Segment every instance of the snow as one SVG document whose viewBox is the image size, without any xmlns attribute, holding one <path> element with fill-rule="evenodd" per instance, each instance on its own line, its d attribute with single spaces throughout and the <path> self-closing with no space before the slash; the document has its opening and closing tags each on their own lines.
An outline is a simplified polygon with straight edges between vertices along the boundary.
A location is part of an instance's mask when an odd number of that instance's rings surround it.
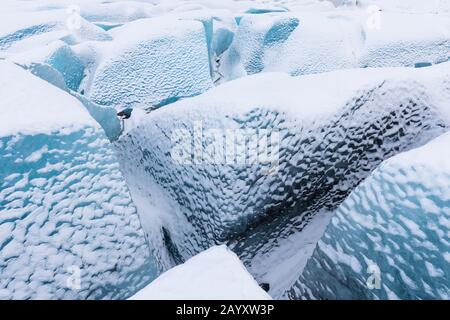
<svg viewBox="0 0 450 320">
<path fill-rule="evenodd" d="M 289 298 L 344 299 L 388 299 L 392 294 L 399 299 L 450 299 L 450 266 L 447 253 L 450 249 L 450 238 L 449 181 L 450 177 L 449 152 L 450 134 L 446 133 L 421 147 L 398 155 L 382 163 L 340 206 L 317 246 L 303 273 L 297 282 L 287 294 Z M 379 268 L 382 288 L 370 290 L 366 284 L 367 274 L 355 271 L 347 267 L 337 257 L 348 255 L 363 265 L 363 271 L 374 264 Z M 332 288 L 331 292 L 325 288 Z"/>
<path fill-rule="evenodd" d="M 151 255 L 151 250 L 142 230 L 135 206 L 120 170 L 114 150 L 100 127 L 76 98 L 44 81 L 11 62 L 0 61 L 0 152 L 1 156 L 0 181 L 0 299 L 96 299 L 127 298 L 157 276 L 156 262 Z M 71 286 L 72 281 L 79 273 L 79 286 Z"/>
<path fill-rule="evenodd" d="M 134 300 L 165 300 L 169 299 L 178 300 L 268 300 L 272 298 L 262 289 L 258 285 L 239 260 L 237 256 L 223 245 L 211 248 L 193 257 L 184 263 L 164 273 L 129 299 Z"/>
<path fill-rule="evenodd" d="M 103 105 L 118 106 L 155 108 L 174 101 L 180 98 L 199 94 L 209 89 L 212 85 L 205 31 L 202 24 L 197 21 L 182 21 L 175 19 L 142 19 L 111 30 L 115 39 L 104 48 L 108 54 L 101 60 L 87 94 L 93 102 Z"/>
<path fill-rule="evenodd" d="M 50 85 L 46 82 L 34 76 L 30 76 L 28 72 L 10 62 L 4 61 L 0 61 L 0 87 L 2 98 L 0 102 L 0 136 L 10 135 L 19 133 L 24 134 L 44 133 L 49 134 L 62 129 L 68 132 L 72 131 L 76 131 L 86 126 L 98 127 L 97 123 L 86 113 L 82 104 L 75 101 L 69 94 Z M 45 104 L 41 103 L 45 100 Z M 28 93 L 26 96 L 24 92 Z"/>
<path fill-rule="evenodd" d="M 62 40 L 69 44 L 73 44 L 88 40 L 106 41 L 111 39 L 110 35 L 100 28 L 76 15 L 72 26 L 69 19 L 73 16 L 65 10 L 56 10 L 29 12 L 20 12 L 20 20 L 7 10 L 0 12 L 0 54 L 3 56 L 28 50 L 44 45 L 48 44 L 56 40 Z"/>
<path fill-rule="evenodd" d="M 139 190 L 141 206 L 149 209 L 139 212 L 142 221 L 153 221 L 143 225 L 146 233 L 157 236 L 164 227 L 170 239 L 169 261 L 164 261 L 163 265 L 171 265 L 172 261 L 187 259 L 214 244 L 227 242 L 259 282 L 277 278 L 277 268 L 281 266 L 274 257 L 277 249 L 301 232 L 320 210 L 335 210 L 348 194 L 384 160 L 398 153 L 423 144 L 447 130 L 450 117 L 447 103 L 450 92 L 449 62 L 428 68 L 400 68 L 354 69 L 292 78 L 285 74 L 263 73 L 227 82 L 201 95 L 180 101 L 141 116 L 135 128 L 131 127 L 115 143 L 122 169 L 133 194 Z M 208 146 L 221 142 L 216 138 L 202 139 L 198 135 L 199 130 L 208 133 L 209 128 L 218 131 L 220 136 L 228 134 L 227 130 L 265 130 L 279 133 L 279 152 L 269 155 L 269 161 L 251 162 L 250 155 L 240 163 L 241 155 L 226 161 L 222 159 L 210 161 Z M 182 151 L 188 155 L 184 162 L 171 156 L 177 138 L 188 143 Z M 203 149 L 204 158 L 194 158 L 196 148 Z M 286 289 L 270 282 L 276 293 Z M 236 141 L 237 148 L 252 148 Z M 275 171 L 268 174 L 268 167 L 275 163 Z M 306 240 L 310 237 L 317 240 L 319 236 L 305 235 Z M 296 262 L 300 267 L 304 262 L 300 257 Z M 262 156 L 263 150 L 256 154 Z"/>
<path fill-rule="evenodd" d="M 217 244 L 226 244 L 240 259 L 250 273 L 275 298 L 448 298 L 448 212 L 446 202 L 448 162 L 443 140 L 429 141 L 448 131 L 450 119 L 450 1 L 409 0 L 129 0 L 2 0 L 0 7 L 0 268 L 0 298 L 108 299 L 129 297 L 161 273 L 181 264 L 173 273 L 195 262 L 199 253 Z M 243 267 L 229 250 L 221 246 L 192 266 L 192 274 L 209 265 L 213 256 Z M 369 272 L 382 269 L 382 288 L 369 292 L 364 285 Z M 75 290 L 66 284 L 79 266 L 82 272 L 82 288 Z M 117 117 L 117 112 L 127 109 L 131 118 Z M 233 295 L 243 293 L 234 283 Z M 259 289 L 252 278 L 250 287 Z"/>
<path fill-rule="evenodd" d="M 291 12 L 260 15 L 243 15 L 235 34 L 235 40 L 222 58 L 220 71 L 227 80 L 260 72 L 284 72 L 294 75 L 317 73 L 347 68 L 362 67 L 390 67 L 407 66 L 411 67 L 425 63 L 433 64 L 447 61 L 450 56 L 450 20 L 448 16 L 425 13 L 410 14 L 401 12 L 380 12 L 379 20 L 369 24 L 370 14 L 364 11 L 333 10 L 323 12 L 319 11 Z"/>
<path fill-rule="evenodd" d="M 52 79 L 45 79 L 37 70 L 37 65 L 41 66 L 45 64 L 53 68 L 64 80 L 65 86 L 69 89 L 77 91 L 85 75 L 84 70 L 84 64 L 77 56 L 70 46 L 59 40 L 45 46 L 30 50 L 14 55 L 10 56 L 10 60 L 28 69 L 36 71 L 35 74 L 48 81 L 52 81 Z"/>
</svg>

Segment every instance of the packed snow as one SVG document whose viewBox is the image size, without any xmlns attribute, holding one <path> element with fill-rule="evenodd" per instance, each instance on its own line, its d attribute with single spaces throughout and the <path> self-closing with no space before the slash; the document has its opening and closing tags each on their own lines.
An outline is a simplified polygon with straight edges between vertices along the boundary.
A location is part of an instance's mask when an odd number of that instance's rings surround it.
<svg viewBox="0 0 450 320">
<path fill-rule="evenodd" d="M 211 248 L 193 257 L 184 263 L 164 273 L 129 299 L 133 300 L 247 300 L 267 300 L 271 298 L 258 284 L 247 271 L 236 255 L 224 245 Z"/>
</svg>

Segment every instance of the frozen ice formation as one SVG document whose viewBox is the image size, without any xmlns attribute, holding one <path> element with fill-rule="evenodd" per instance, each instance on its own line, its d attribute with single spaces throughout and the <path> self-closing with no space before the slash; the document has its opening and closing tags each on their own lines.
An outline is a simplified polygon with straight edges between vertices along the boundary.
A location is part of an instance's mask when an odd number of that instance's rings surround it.
<svg viewBox="0 0 450 320">
<path fill-rule="evenodd" d="M 34 74 L 53 84 L 54 84 L 61 88 L 61 78 L 64 84 L 62 88 L 66 88 L 72 90 L 77 91 L 85 75 L 85 66 L 81 60 L 71 48 L 67 44 L 60 40 L 58 40 L 47 45 L 36 49 L 27 51 L 11 56 L 10 59 L 16 63 L 28 69 Z M 50 68 L 54 69 L 52 73 L 49 73 Z"/>
<path fill-rule="evenodd" d="M 255 277 L 271 268 L 269 264 L 253 265 L 253 257 L 258 254 L 268 254 L 282 240 L 303 229 L 315 213 L 321 210 L 334 210 L 353 188 L 386 158 L 423 143 L 445 131 L 448 126 L 450 110 L 446 104 L 450 94 L 450 62 L 427 68 L 351 69 L 324 74 L 293 77 L 284 74 L 264 73 L 228 82 L 199 96 L 181 101 L 143 116 L 135 128 L 131 129 L 116 142 L 121 166 L 134 198 L 138 198 L 146 210 L 139 213 L 148 237 L 160 235 L 172 261 L 179 262 L 216 243 L 229 242 Z M 225 151 L 229 143 L 233 147 Z"/>
<path fill-rule="evenodd" d="M 362 31 L 360 25 L 355 21 L 332 14 L 324 14 L 320 12 L 301 13 L 289 13 L 265 15 L 245 15 L 241 18 L 235 36 L 235 40 L 228 51 L 224 54 L 221 72 L 227 79 L 234 79 L 241 76 L 254 74 L 263 71 L 280 71 L 296 75 L 323 72 L 343 68 L 356 67 L 355 50 L 362 46 Z"/>
<path fill-rule="evenodd" d="M 410 14 L 391 12 L 379 12 L 379 17 L 370 18 L 364 11 L 331 11 L 329 12 L 294 12 L 259 15 L 244 15 L 240 20 L 233 43 L 222 59 L 220 72 L 229 80 L 263 71 L 270 72 L 284 72 L 294 75 L 317 73 L 346 68 L 359 67 L 377 67 L 416 66 L 429 65 L 446 61 L 450 58 L 450 17 L 431 14 Z"/>
<path fill-rule="evenodd" d="M 362 183 L 355 189 L 339 208 L 318 244 L 301 277 L 295 285 L 287 294 L 288 298 L 317 299 L 450 299 L 450 173 L 449 156 L 450 134 L 446 133 L 421 147 L 398 155 L 384 162 Z"/>
<path fill-rule="evenodd" d="M 273 298 L 448 298 L 447 217 L 444 182 L 428 183 L 423 169 L 405 157 L 437 148 L 435 142 L 411 152 L 450 130 L 450 1 L 409 0 L 129 0 L 38 0 L 34 1 L 1 0 L 0 9 L 0 298 L 123 298 L 131 296 L 159 274 L 213 246 L 225 244 L 239 257 L 251 275 Z M 381 290 L 368 292 L 364 286 L 365 269 L 376 272 L 370 261 L 385 272 Z M 210 250 L 228 262 L 236 258 L 223 247 Z M 372 195 L 370 189 L 395 185 L 395 192 Z M 412 266 L 417 262 L 418 283 L 412 283 Z M 421 184 L 435 193 L 426 198 Z M 383 270 L 394 261 L 401 269 Z M 202 259 L 188 272 L 201 270 Z M 430 170 L 432 178 L 438 179 L 437 167 Z M 321 272 L 315 272 L 319 262 L 326 264 Z M 341 230 L 356 230 L 340 238 Z M 359 263 L 363 275 L 353 275 Z M 388 256 L 375 255 L 383 250 Z"/>
<path fill-rule="evenodd" d="M 21 299 L 126 298 L 145 285 L 156 276 L 156 267 L 128 189 L 120 171 L 113 149 L 98 124 L 92 119 L 79 101 L 65 92 L 34 76 L 10 62 L 0 61 L 0 158 L 0 299 Z"/>
<path fill-rule="evenodd" d="M 111 36 L 102 29 L 87 21 L 75 13 L 71 13 L 66 10 L 59 10 L 40 11 L 30 12 L 20 12 L 20 19 L 14 14 L 7 10 L 0 12 L 0 56 L 4 56 L 10 54 L 24 51 L 48 44 L 56 40 L 62 40 L 68 44 L 76 44 L 82 41 L 91 40 L 102 41 L 111 40 Z"/>
<path fill-rule="evenodd" d="M 334 0 L 338 5 L 345 6 L 361 7 L 365 8 L 376 7 L 384 11 L 398 12 L 417 13 L 434 13 L 432 14 L 441 13 L 450 13 L 450 4 L 448 1 L 436 0 L 429 1 L 417 0 Z"/>
<path fill-rule="evenodd" d="M 184 263 L 164 273 L 129 299 L 134 300 L 164 300 L 168 299 L 183 300 L 267 300 L 272 299 L 258 284 L 248 272 L 235 254 L 224 245 L 213 247 L 193 257 Z"/>
<path fill-rule="evenodd" d="M 102 105 L 154 108 L 173 102 L 180 98 L 187 97 L 199 94 L 212 87 L 207 41 L 204 26 L 198 21 L 192 21 L 175 19 L 154 18 L 156 19 L 142 19 L 111 30 L 115 40 L 106 44 L 104 57 L 100 62 L 89 90 L 88 95 L 92 101 Z"/>
</svg>

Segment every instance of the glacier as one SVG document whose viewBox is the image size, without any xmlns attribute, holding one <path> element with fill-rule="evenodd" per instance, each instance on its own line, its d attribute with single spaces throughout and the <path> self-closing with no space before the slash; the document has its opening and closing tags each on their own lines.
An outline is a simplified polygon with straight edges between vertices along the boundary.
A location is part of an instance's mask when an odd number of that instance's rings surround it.
<svg viewBox="0 0 450 320">
<path fill-rule="evenodd" d="M 221 72 L 228 80 L 261 72 L 285 72 L 295 76 L 305 74 L 318 73 L 347 68 L 415 66 L 423 63 L 434 64 L 447 61 L 450 57 L 450 19 L 447 15 L 425 14 L 411 14 L 399 12 L 380 12 L 379 27 L 376 22 L 368 23 L 370 16 L 364 11 L 340 11 L 319 12 L 315 11 L 277 13 L 262 15 L 244 15 L 240 20 L 231 48 L 223 55 Z"/>
<path fill-rule="evenodd" d="M 191 21 L 185 20 L 157 18 L 153 19 L 142 19 L 112 30 L 114 41 L 105 44 L 103 57 L 99 63 L 86 94 L 92 101 L 101 105 L 154 109 L 182 98 L 200 94 L 212 87 L 207 41 L 204 26 L 198 21 Z"/>
<path fill-rule="evenodd" d="M 29 50 L 9 56 L 9 60 L 13 61 L 18 64 L 28 69 L 34 74 L 55 85 L 65 90 L 69 89 L 74 91 L 78 91 L 80 85 L 85 75 L 85 66 L 82 61 L 72 49 L 71 47 L 61 40 L 57 40 L 46 45 L 33 50 Z M 42 70 L 50 70 L 54 70 L 46 72 Z"/>
<path fill-rule="evenodd" d="M 448 1 L 396 0 L 107 0 L 2 0 L 0 6 L 0 290 L 0 299 L 130 299 L 218 298 L 289 299 L 449 299 L 448 262 L 447 144 L 450 121 L 450 5 Z"/>
<path fill-rule="evenodd" d="M 382 163 L 364 182 L 359 185 L 337 210 L 298 281 L 286 294 L 288 298 L 317 299 L 450 299 L 450 217 L 449 180 L 450 176 L 449 153 L 450 134 L 446 133 L 421 147 L 398 155 Z"/>
<path fill-rule="evenodd" d="M 12 14 L 14 11 L 7 10 L 0 12 L 0 57 L 7 57 L 12 54 L 17 53 L 36 48 L 38 46 L 46 45 L 56 40 L 61 40 L 69 44 L 76 44 L 87 40 L 102 41 L 108 41 L 113 38 L 101 28 L 87 21 L 77 14 L 74 15 L 67 12 L 67 10 L 61 9 L 59 10 L 37 11 L 20 12 L 21 18 L 17 19 L 16 15 Z M 71 17 L 74 18 L 72 22 Z"/>
<path fill-rule="evenodd" d="M 316 212 L 334 210 L 357 185 L 386 158 L 424 143 L 446 131 L 448 127 L 450 111 L 446 103 L 450 94 L 450 62 L 427 68 L 352 69 L 299 77 L 291 77 L 285 74 L 263 73 L 225 83 L 199 96 L 177 102 L 142 116 L 140 120 L 114 143 L 123 172 L 134 198 L 139 197 L 145 210 L 139 212 L 147 237 L 157 236 L 164 241 L 159 246 L 168 249 L 161 258 L 168 266 L 179 263 L 214 244 L 227 243 L 240 257 L 257 280 L 273 267 L 260 258 L 254 266 L 255 256 L 266 256 L 284 240 L 300 231 L 309 223 Z M 276 132 L 279 137 L 278 141 L 266 141 L 269 154 L 258 148 L 254 150 L 255 143 L 232 135 L 236 150 L 231 163 L 221 157 L 229 129 L 249 131 L 262 130 L 264 136 Z M 271 157 L 271 149 L 278 151 L 279 157 Z M 268 156 L 267 161 L 254 161 L 261 156 Z M 248 139 L 265 139 L 254 135 Z"/>
<path fill-rule="evenodd" d="M 12 62 L 0 61 L 0 152 L 1 156 L 0 183 L 0 299 L 86 299 L 127 298 L 158 275 L 156 263 L 152 256 L 152 250 L 144 235 L 133 201 L 119 168 L 114 151 L 100 126 L 93 120 L 80 102 L 65 92 L 32 75 Z M 77 274 L 81 278 L 76 281 Z M 74 286 L 70 286 L 72 278 Z"/>
</svg>

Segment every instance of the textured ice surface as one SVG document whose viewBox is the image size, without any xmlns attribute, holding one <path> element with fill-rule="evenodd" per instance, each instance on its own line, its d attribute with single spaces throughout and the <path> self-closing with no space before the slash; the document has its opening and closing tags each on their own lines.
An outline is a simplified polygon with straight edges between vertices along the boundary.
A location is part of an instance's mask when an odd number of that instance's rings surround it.
<svg viewBox="0 0 450 320">
<path fill-rule="evenodd" d="M 232 79 L 249 74 L 253 74 L 263 71 L 282 71 L 294 75 L 323 72 L 343 68 L 348 68 L 356 66 L 356 52 L 362 44 L 362 31 L 360 25 L 355 21 L 335 14 L 312 13 L 296 14 L 290 13 L 263 15 L 245 15 L 241 19 L 233 42 L 229 51 L 224 55 L 221 72 L 228 78 Z"/>
<path fill-rule="evenodd" d="M 356 67 L 383 67 L 406 66 L 413 67 L 417 64 L 426 63 L 432 64 L 447 61 L 450 56 L 450 20 L 448 16 L 432 14 L 412 14 L 385 12 L 380 13 L 380 20 L 368 23 L 370 16 L 364 11 L 331 11 L 327 12 L 294 12 L 258 15 L 244 15 L 241 19 L 230 49 L 223 55 L 221 72 L 228 80 L 263 71 L 280 71 L 295 75 L 324 72 L 338 69 Z"/>
<path fill-rule="evenodd" d="M 317 246 L 302 275 L 296 284 L 288 293 L 289 298 L 344 299 L 450 299 L 450 161 L 450 134 L 446 133 L 424 146 L 396 156 L 382 163 L 340 206 Z M 378 286 L 376 281 L 375 277 L 379 277 Z"/>
<path fill-rule="evenodd" d="M 158 19 L 144 19 L 130 23 L 125 26 L 113 29 L 114 41 L 104 48 L 106 55 L 100 63 L 93 80 L 89 93 L 90 98 L 95 102 L 104 105 L 140 106 L 149 108 L 156 107 L 175 101 L 180 98 L 199 94 L 209 89 L 212 85 L 210 74 L 209 58 L 206 35 L 202 23 L 196 21 L 156 18 Z"/>
<path fill-rule="evenodd" d="M 156 269 L 129 192 L 121 173 L 113 150 L 100 127 L 75 98 L 38 78 L 12 63 L 0 61 L 0 72 L 0 175 L 0 298 L 7 299 L 127 298 L 156 276 Z M 80 271 L 80 288 L 77 284 L 78 270 Z"/>
<path fill-rule="evenodd" d="M 449 98 L 449 63 L 423 69 L 403 68 L 350 70 L 294 78 L 281 74 L 261 74 L 227 83 L 194 98 L 184 100 L 145 115 L 135 128 L 131 129 L 116 142 L 123 171 L 133 194 L 138 194 L 148 210 L 141 213 L 142 220 L 150 219 L 154 224 L 142 222 L 148 236 L 161 234 L 173 261 L 182 261 L 215 243 L 229 242 L 257 278 L 273 266 L 264 263 L 253 265 L 253 256 L 268 253 L 284 239 L 303 229 L 317 210 L 333 210 L 361 180 L 365 178 L 383 160 L 401 151 L 421 144 L 443 132 L 448 124 L 448 108 L 444 100 Z M 212 148 L 216 146 L 229 129 L 266 130 L 279 133 L 279 151 L 277 159 L 270 155 L 277 163 L 271 171 L 271 161 L 255 162 L 241 151 L 232 162 L 211 162 Z M 189 155 L 185 164 L 180 164 L 172 158 L 174 142 L 178 139 L 188 139 L 188 148 L 181 153 Z M 251 144 L 236 139 L 235 147 L 250 150 Z M 203 161 L 190 156 L 201 150 L 203 146 Z M 179 129 L 184 130 L 180 137 L 175 134 Z M 217 135 L 212 134 L 208 129 L 216 129 Z M 235 162 L 243 156 L 246 162 Z M 258 149 L 259 156 L 265 152 Z M 202 139 L 201 129 L 206 134 Z"/>
<path fill-rule="evenodd" d="M 69 20 L 70 14 L 65 10 L 34 11 L 36 12 L 22 12 L 14 14 L 7 10 L 0 12 L 0 55 L 6 55 L 12 53 L 24 51 L 48 44 L 56 40 L 62 40 L 69 44 L 73 44 L 88 40 L 96 40 L 101 41 L 110 40 L 112 37 L 100 28 L 78 16 L 75 17 L 75 21 Z M 20 19 L 16 16 L 20 15 Z"/>
<path fill-rule="evenodd" d="M 450 57 L 450 15 L 422 14 L 409 14 L 401 13 L 381 12 L 379 19 L 379 28 L 371 28 L 367 24 L 367 15 L 363 15 L 353 12 L 349 15 L 358 17 L 362 24 L 366 24 L 364 36 L 365 40 L 364 47 L 358 59 L 359 67 L 405 66 L 414 67 L 424 63 L 433 64 L 447 61 Z"/>
<path fill-rule="evenodd" d="M 224 246 L 215 246 L 193 257 L 184 263 L 164 273 L 151 283 L 129 299 L 136 300 L 163 300 L 167 299 L 186 300 L 220 300 L 224 299 L 243 300 L 266 300 L 271 299 L 269 295 L 260 288 L 258 284 L 248 272 L 235 254 Z"/>
</svg>

